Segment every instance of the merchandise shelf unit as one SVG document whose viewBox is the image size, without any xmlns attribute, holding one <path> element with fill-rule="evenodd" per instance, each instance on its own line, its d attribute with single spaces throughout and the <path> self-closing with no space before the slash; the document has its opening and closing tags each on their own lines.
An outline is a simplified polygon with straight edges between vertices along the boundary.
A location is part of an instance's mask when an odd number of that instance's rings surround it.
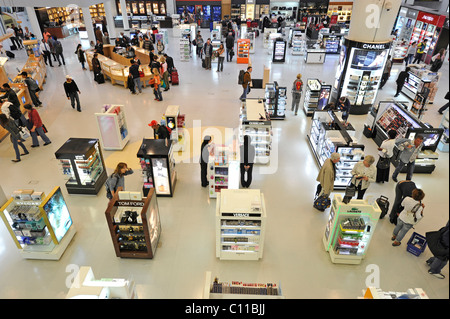
<svg viewBox="0 0 450 319">
<path fill-rule="evenodd" d="M 205 281 L 203 293 L 203 299 L 285 299 L 285 296 L 283 296 L 280 283 L 247 283 L 239 281 L 224 282 L 220 282 L 216 276 L 213 281 L 211 272 L 208 270 L 205 274 Z M 258 313 L 264 313 L 263 309 L 259 309 Z"/>
<path fill-rule="evenodd" d="M 341 158 L 340 162 L 336 164 L 336 177 L 334 185 L 334 190 L 344 190 L 349 183 L 351 178 L 351 171 L 356 163 L 364 158 L 364 152 L 365 146 L 357 142 L 354 136 L 355 132 L 351 125 L 344 127 L 335 113 L 331 111 L 316 111 L 313 116 L 310 133 L 307 137 L 311 148 L 319 167 L 322 167 L 326 159 L 330 157 L 333 152 L 339 153 Z"/>
<path fill-rule="evenodd" d="M 273 57 L 274 49 L 274 43 L 277 38 L 281 38 L 284 36 L 280 33 L 274 32 L 272 32 L 268 34 L 268 39 L 267 54 L 272 55 Z"/>
<path fill-rule="evenodd" d="M 82 266 L 77 273 L 73 282 L 65 298 L 66 299 L 138 299 L 138 296 L 136 292 L 136 285 L 133 279 L 111 278 L 104 278 L 96 279 L 93 272 L 92 268 L 87 266 Z"/>
<path fill-rule="evenodd" d="M 250 40 L 250 46 L 249 53 L 251 54 L 255 53 L 255 31 L 251 30 L 253 29 L 248 29 L 246 33 L 245 34 L 245 38 Z"/>
<path fill-rule="evenodd" d="M 164 117 L 167 127 L 171 129 L 171 138 L 174 142 L 173 149 L 174 147 L 174 151 L 184 151 L 186 148 L 186 142 L 187 144 L 185 130 L 185 114 L 180 114 L 179 105 L 168 105 L 165 112 Z"/>
<path fill-rule="evenodd" d="M 323 238 L 323 244 L 326 251 L 328 251 L 332 262 L 340 264 L 360 264 L 367 254 L 367 251 L 381 213 L 380 209 L 374 200 L 372 205 L 366 200 L 357 200 L 353 199 L 347 204 L 343 203 L 341 194 L 336 194 L 333 198 L 328 221 L 325 230 Z"/>
<path fill-rule="evenodd" d="M 46 198 L 44 192 L 36 192 L 31 189 L 26 189 L 14 191 L 11 198 L 0 208 L 0 215 L 7 229 L 24 259 L 53 260 L 59 260 L 67 248 L 76 233 L 76 230 L 69 212 L 68 208 L 61 191 L 60 187 L 55 187 Z"/>
<path fill-rule="evenodd" d="M 124 106 L 122 105 L 104 105 L 101 110 L 101 113 L 95 113 L 96 118 L 100 135 L 100 141 L 103 149 L 108 150 L 121 150 L 125 147 L 129 140 L 128 126 L 125 115 Z"/>
<path fill-rule="evenodd" d="M 305 96 L 304 98 L 303 107 L 304 111 L 307 116 L 311 116 L 317 108 L 317 107 L 319 100 L 321 88 L 322 85 L 319 79 L 307 79 L 306 84 Z"/>
<path fill-rule="evenodd" d="M 275 28 L 266 28 L 264 29 L 263 38 L 263 47 L 266 49 L 268 49 L 270 45 L 270 44 L 273 39 L 270 38 L 270 35 L 273 33 L 277 33 L 277 29 Z"/>
<path fill-rule="evenodd" d="M 449 110 L 447 109 L 444 114 L 443 116 L 439 127 L 443 129 L 444 130 L 441 138 L 438 145 L 438 149 L 442 152 L 449 152 Z"/>
<path fill-rule="evenodd" d="M 264 195 L 259 190 L 249 189 L 224 189 L 217 195 L 216 210 L 216 257 L 222 260 L 260 260 L 263 256 L 264 241 L 266 222 L 266 211 L 264 199 Z"/>
<path fill-rule="evenodd" d="M 179 47 L 180 57 L 180 61 L 184 62 L 188 62 L 190 59 L 190 48 L 189 39 L 183 37 L 179 39 Z"/>
<path fill-rule="evenodd" d="M 115 252 L 117 257 L 126 258 L 139 258 L 150 259 L 154 258 L 161 233 L 161 226 L 158 206 L 155 189 L 153 188 L 148 191 L 146 198 L 142 198 L 140 192 L 119 192 L 109 203 L 105 213 Z"/>
<path fill-rule="evenodd" d="M 429 90 L 427 98 L 427 103 L 432 104 L 434 103 L 434 99 L 437 91 L 441 75 L 441 72 L 432 72 L 428 69 L 420 65 L 409 65 L 410 69 L 409 74 L 409 80 L 405 82 L 405 83 L 401 91 L 402 93 L 412 100 L 415 100 L 417 94 L 421 93 L 424 87 L 427 87 Z"/>
<path fill-rule="evenodd" d="M 237 42 L 237 63 L 240 64 L 249 64 L 250 60 L 249 58 L 250 48 L 250 40 L 248 39 L 238 39 Z"/>
<path fill-rule="evenodd" d="M 238 155 L 237 146 L 234 144 L 229 146 L 221 145 L 213 145 L 214 154 L 209 157 L 208 166 L 209 188 L 209 198 L 217 198 L 217 194 L 221 192 L 224 189 L 239 189 L 240 167 L 239 157 Z"/>
<path fill-rule="evenodd" d="M 62 170 L 63 175 L 66 177 L 67 181 L 65 185 L 69 194 L 83 194 L 96 195 L 107 178 L 107 174 L 101 149 L 99 145 L 99 140 L 91 138 L 69 138 L 55 153 L 56 158 L 59 160 Z"/>
<path fill-rule="evenodd" d="M 303 34 L 301 31 L 297 30 L 298 31 L 293 31 L 291 43 L 292 45 L 292 49 L 291 54 L 295 56 L 296 55 L 305 55 L 306 51 L 306 42 L 303 38 Z"/>
<path fill-rule="evenodd" d="M 279 86 L 277 80 L 272 83 L 266 83 L 265 88 L 265 108 L 271 120 L 284 120 L 285 118 L 286 110 L 287 88 Z"/>
<path fill-rule="evenodd" d="M 362 291 L 363 296 L 359 299 L 429 299 L 428 295 L 425 292 L 422 288 L 411 288 L 404 292 L 384 291 L 380 288 L 373 287 L 369 287 Z"/>
<path fill-rule="evenodd" d="M 267 114 L 262 100 L 256 99 L 246 99 L 245 103 L 243 103 L 241 110 L 241 118 L 239 130 L 239 141 L 242 146 L 244 139 L 244 135 L 249 135 L 251 138 L 251 143 L 255 148 L 255 164 L 269 164 L 272 140 L 272 128 L 270 118 Z"/>
<path fill-rule="evenodd" d="M 152 139 L 146 139 L 144 138 L 137 154 L 142 169 L 143 191 L 144 196 L 147 196 L 150 189 L 155 188 L 156 196 L 169 197 L 173 197 L 177 178 L 177 173 L 175 169 L 175 163 L 173 153 L 173 146 L 174 144 L 172 140 Z"/>
<path fill-rule="evenodd" d="M 272 62 L 279 62 L 283 63 L 285 62 L 287 46 L 287 41 L 282 38 L 278 38 L 274 40 L 273 49 L 273 53 Z"/>
</svg>

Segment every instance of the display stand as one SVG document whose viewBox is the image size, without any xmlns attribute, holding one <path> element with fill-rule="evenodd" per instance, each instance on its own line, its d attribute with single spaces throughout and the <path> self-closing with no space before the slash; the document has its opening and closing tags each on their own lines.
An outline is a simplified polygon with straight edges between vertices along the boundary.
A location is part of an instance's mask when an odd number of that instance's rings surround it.
<svg viewBox="0 0 450 319">
<path fill-rule="evenodd" d="M 173 140 L 175 144 L 173 146 L 175 151 L 184 151 L 186 146 L 185 131 L 185 114 L 180 114 L 179 107 L 178 105 L 169 105 L 166 110 L 164 116 L 165 121 L 168 128 L 171 129 L 171 140 Z"/>
<path fill-rule="evenodd" d="M 422 288 L 410 288 L 405 292 L 383 291 L 381 288 L 369 287 L 364 290 L 362 290 L 363 296 L 361 299 L 429 299 L 429 298 Z"/>
<path fill-rule="evenodd" d="M 248 30 L 244 36 L 245 36 L 245 38 L 250 40 L 250 46 L 249 53 L 251 54 L 255 53 L 255 33 L 252 29 Z"/>
<path fill-rule="evenodd" d="M 239 189 L 240 168 L 239 153 L 236 145 L 234 144 L 229 146 L 219 145 L 214 145 L 214 154 L 209 157 L 208 166 L 209 190 L 209 198 L 216 198 L 218 193 L 224 189 Z"/>
<path fill-rule="evenodd" d="M 27 189 L 15 191 L 10 199 L 0 208 L 0 215 L 7 229 L 24 259 L 59 260 L 67 248 L 77 231 L 74 226 L 60 187 L 55 187 L 46 198 L 44 192 L 36 192 L 31 189 Z"/>
<path fill-rule="evenodd" d="M 59 161 L 62 169 L 62 173 L 67 177 L 66 187 L 69 194 L 83 194 L 96 195 L 106 180 L 107 176 L 103 156 L 98 139 L 82 138 L 70 138 L 55 152 L 55 156 Z"/>
<path fill-rule="evenodd" d="M 216 210 L 216 257 L 222 260 L 260 260 L 263 256 L 264 241 L 266 222 L 266 211 L 264 199 L 264 195 L 259 190 L 249 189 L 224 189 L 217 195 Z"/>
<path fill-rule="evenodd" d="M 353 199 L 347 204 L 343 203 L 341 194 L 336 194 L 333 198 L 329 217 L 323 238 L 323 244 L 326 251 L 328 251 L 332 262 L 340 264 L 360 264 L 365 257 L 374 232 L 381 213 L 380 209 L 375 200 L 372 205 L 366 200 L 357 200 Z"/>
<path fill-rule="evenodd" d="M 339 119 L 333 111 L 316 111 L 313 116 L 310 134 L 306 136 L 308 140 L 319 167 L 322 167 L 325 161 L 330 157 L 333 152 L 340 153 L 340 162 L 336 164 L 336 176 L 334 184 L 334 189 L 339 190 L 344 190 L 349 183 L 352 176 L 351 172 L 355 164 L 364 158 L 364 152 L 365 146 L 357 142 L 354 136 L 355 132 L 351 125 L 344 127 Z"/>
<path fill-rule="evenodd" d="M 285 62 L 286 51 L 287 45 L 286 41 L 282 38 L 276 38 L 274 42 L 273 54 L 272 61 L 275 62 Z"/>
<path fill-rule="evenodd" d="M 128 127 L 125 116 L 124 107 L 123 105 L 105 105 L 101 109 L 102 113 L 95 113 L 95 114 L 100 135 L 100 141 L 103 149 L 108 150 L 122 150 L 128 142 L 129 138 Z"/>
<path fill-rule="evenodd" d="M 443 116 L 439 127 L 443 129 L 444 131 L 438 145 L 438 149 L 442 152 L 449 152 L 449 110 L 447 109 L 444 114 Z"/>
<path fill-rule="evenodd" d="M 326 54 L 326 50 L 324 49 L 309 49 L 309 47 L 306 51 L 305 62 L 309 64 L 312 63 L 316 64 L 320 64 L 325 62 Z"/>
<path fill-rule="evenodd" d="M 285 118 L 286 109 L 287 89 L 286 87 L 279 87 L 278 82 L 274 80 L 274 83 L 267 83 L 265 86 L 265 107 L 268 114 L 271 120 L 284 120 Z"/>
<path fill-rule="evenodd" d="M 410 43 L 403 41 L 398 41 L 398 40 L 393 43 L 394 50 L 393 48 L 392 58 L 392 62 L 395 63 L 403 63 L 405 58 L 407 57 L 407 53 L 409 45 L 408 44 Z"/>
<path fill-rule="evenodd" d="M 135 282 L 131 279 L 106 278 L 96 279 L 91 267 L 83 266 L 79 270 L 66 296 L 66 299 L 138 299 Z"/>
<path fill-rule="evenodd" d="M 219 282 L 217 276 L 213 281 L 211 272 L 207 271 L 205 275 L 205 281 L 203 293 L 203 299 L 286 299 L 282 294 L 281 285 L 273 283 L 247 283 L 238 281 L 226 282 Z M 263 309 L 255 308 L 254 313 L 264 313 Z"/>
<path fill-rule="evenodd" d="M 266 49 L 268 49 L 272 40 L 270 37 L 271 34 L 273 33 L 277 33 L 277 29 L 275 28 L 266 28 L 264 29 L 263 40 L 263 47 Z"/>
<path fill-rule="evenodd" d="M 189 40 L 186 38 L 180 38 L 179 41 L 180 57 L 180 61 L 186 62 L 189 61 L 190 57 L 190 55 Z"/>
<path fill-rule="evenodd" d="M 273 56 L 274 50 L 274 43 L 277 38 L 282 38 L 282 34 L 281 33 L 273 32 L 268 34 L 269 41 L 268 39 L 267 54 L 268 54 Z"/>
<path fill-rule="evenodd" d="M 345 34 L 326 33 L 322 33 L 322 37 L 324 44 L 326 54 L 339 54 L 340 50 L 340 46 L 341 40 L 344 35 Z"/>
<path fill-rule="evenodd" d="M 428 69 L 419 65 L 409 65 L 410 69 L 409 74 L 409 80 L 405 82 L 401 92 L 411 99 L 411 100 L 415 100 L 417 95 L 422 92 L 424 87 L 429 88 L 427 103 L 432 104 L 434 103 L 434 99 L 437 91 L 441 74 L 439 71 L 438 73 L 432 72 Z"/>
<path fill-rule="evenodd" d="M 240 64 L 249 64 L 250 43 L 250 39 L 238 39 L 237 42 L 237 63 Z"/>
<path fill-rule="evenodd" d="M 249 135 L 251 138 L 251 143 L 255 148 L 255 164 L 269 164 L 272 139 L 272 130 L 270 118 L 266 115 L 266 111 L 261 99 L 246 99 L 246 100 L 241 109 L 241 118 L 239 132 L 240 130 L 240 143 L 242 146 L 244 135 Z"/>
<path fill-rule="evenodd" d="M 143 187 L 143 193 L 146 197 L 151 188 L 155 188 L 156 194 L 157 196 L 168 197 L 172 197 L 174 193 L 177 177 L 173 155 L 173 141 L 169 140 L 153 139 L 144 139 L 137 154 L 142 170 L 142 177 L 144 182 Z"/>
<path fill-rule="evenodd" d="M 292 55 L 305 55 L 306 51 L 306 42 L 303 38 L 303 33 L 300 31 L 293 31 L 292 40 L 291 39 L 292 49 Z"/>
<path fill-rule="evenodd" d="M 303 103 L 303 107 L 304 111 L 307 116 L 311 116 L 317 108 L 319 100 L 321 88 L 322 85 L 319 79 L 307 79 L 306 84 L 306 88 L 305 95 Z"/>
<path fill-rule="evenodd" d="M 110 232 L 115 251 L 117 257 L 126 258 L 141 258 L 152 259 L 155 254 L 161 233 L 161 228 L 158 204 L 156 198 L 155 189 L 151 188 L 148 192 L 146 198 L 142 198 L 140 192 L 119 192 L 109 203 L 105 214 Z"/>
</svg>

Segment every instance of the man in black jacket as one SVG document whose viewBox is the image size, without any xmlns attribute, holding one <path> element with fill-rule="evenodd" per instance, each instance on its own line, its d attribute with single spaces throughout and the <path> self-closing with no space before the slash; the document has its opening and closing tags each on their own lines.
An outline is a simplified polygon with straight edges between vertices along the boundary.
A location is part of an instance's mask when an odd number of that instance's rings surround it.
<svg viewBox="0 0 450 319">
<path fill-rule="evenodd" d="M 205 56 L 206 70 L 210 70 L 211 68 L 211 62 L 213 51 L 213 49 L 210 38 L 208 38 L 203 48 L 203 52 L 205 53 Z"/>
<path fill-rule="evenodd" d="M 229 32 L 227 37 L 226 38 L 225 42 L 226 44 L 227 62 L 231 62 L 232 60 L 233 55 L 229 54 L 233 51 L 234 45 L 234 37 L 233 37 L 231 32 Z"/>
<path fill-rule="evenodd" d="M 36 93 L 40 90 L 35 80 L 30 77 L 28 77 L 28 73 L 24 71 L 20 74 L 22 77 L 28 89 L 30 97 L 35 107 L 38 107 L 42 105 L 42 103 L 39 99 Z"/>
<path fill-rule="evenodd" d="M 155 120 L 154 120 L 148 125 L 151 126 L 154 131 L 154 138 L 157 139 L 166 139 L 166 138 L 170 140 L 170 134 L 166 126 L 161 125 Z"/>
<path fill-rule="evenodd" d="M 397 91 L 395 97 L 398 97 L 404 85 L 405 81 L 409 81 L 409 72 L 410 68 L 408 67 L 407 66 L 405 70 L 400 72 L 396 81 L 397 85 Z"/>
<path fill-rule="evenodd" d="M 141 92 L 142 94 L 142 84 L 140 79 L 139 66 L 134 59 L 130 62 L 133 64 L 129 67 L 129 73 L 132 78 L 134 83 L 134 87 L 138 89 L 140 94 Z M 132 94 L 136 94 L 137 93 L 134 89 L 132 92 Z"/>
<path fill-rule="evenodd" d="M 70 75 L 66 75 L 66 80 L 64 83 L 64 87 L 67 98 L 67 99 L 71 101 L 71 105 L 74 110 L 75 108 L 75 101 L 77 105 L 77 112 L 81 112 L 80 100 L 79 99 L 79 94 L 81 94 L 77 85 Z"/>
<path fill-rule="evenodd" d="M 433 257 L 429 258 L 426 262 L 429 267 L 428 273 L 440 279 L 445 279 L 445 276 L 440 272 L 445 266 L 448 262 L 449 258 L 449 222 L 447 222 L 446 226 L 435 232 L 427 232 L 426 235 L 427 240 L 429 249 L 433 253 Z"/>
<path fill-rule="evenodd" d="M 167 69 L 169 73 L 170 75 L 172 71 L 175 68 L 173 58 L 169 56 L 165 53 L 162 55 L 165 57 L 167 65 Z"/>
<path fill-rule="evenodd" d="M 404 181 L 400 181 L 396 184 L 395 191 L 395 197 L 391 212 L 390 213 L 389 218 L 391 223 L 396 224 L 398 215 L 401 211 L 401 204 L 404 198 L 407 197 L 412 197 L 412 193 L 417 187 L 415 183 L 413 181 L 409 180 L 402 180 Z"/>
</svg>

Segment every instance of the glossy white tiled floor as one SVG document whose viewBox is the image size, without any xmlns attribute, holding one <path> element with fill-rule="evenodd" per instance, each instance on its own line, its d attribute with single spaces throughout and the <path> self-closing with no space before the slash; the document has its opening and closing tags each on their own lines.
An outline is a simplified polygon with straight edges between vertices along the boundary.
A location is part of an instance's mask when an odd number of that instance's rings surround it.
<svg viewBox="0 0 450 319">
<path fill-rule="evenodd" d="M 51 145 L 34 149 L 17 164 L 11 162 L 14 152 L 8 138 L 0 144 L 1 173 L 0 184 L 7 195 L 16 189 L 31 188 L 48 193 L 54 186 L 61 186 L 77 230 L 73 241 L 59 261 L 25 260 L 20 256 L 4 225 L 0 226 L 0 298 L 64 298 L 68 290 L 66 279 L 69 274 L 66 270 L 69 265 L 91 266 L 96 277 L 135 278 L 139 298 L 201 298 L 205 271 L 210 271 L 222 281 L 237 280 L 251 282 L 280 282 L 285 296 L 289 298 L 357 298 L 366 286 L 368 265 L 379 266 L 380 286 L 383 290 L 404 291 L 409 288 L 422 287 L 431 298 L 449 298 L 448 265 L 443 269 L 446 279 L 440 280 L 428 274 L 425 260 L 431 255 L 428 249 L 419 258 L 406 251 L 406 242 L 400 247 L 392 248 L 390 239 L 393 226 L 385 219 L 379 222 L 366 258 L 360 265 L 333 265 L 321 244 L 328 212 L 320 213 L 311 207 L 318 169 L 306 139 L 312 121 L 301 112 L 296 118 L 289 112 L 286 121 L 272 122 L 279 135 L 277 173 L 262 176 L 256 169 L 252 188 L 260 188 L 265 194 L 268 213 L 264 255 L 262 260 L 254 262 L 220 261 L 215 257 L 214 200 L 210 200 L 206 190 L 200 186 L 199 166 L 196 162 L 177 164 L 178 180 L 173 198 L 158 198 L 162 227 L 160 245 L 153 260 L 119 259 L 115 255 L 104 214 L 107 202 L 104 189 L 96 196 L 68 196 L 54 152 L 70 137 L 99 137 L 94 115 L 104 103 L 124 104 L 130 128 L 131 140 L 122 152 L 103 152 L 110 173 L 118 161 L 126 161 L 137 173 L 126 178 L 126 190 L 142 189 L 136 154 L 143 137 L 152 137 L 152 129 L 146 125 L 153 119 L 159 119 L 168 105 L 176 104 L 187 117 L 187 127 L 192 127 L 194 120 L 201 120 L 203 127 L 237 127 L 239 119 L 239 97 L 242 88 L 236 84 L 238 71 L 245 66 L 225 62 L 224 72 L 209 71 L 202 69 L 200 61 L 194 57 L 190 62 L 179 62 L 177 39 L 171 37 L 169 52 L 174 58 L 180 75 L 180 84 L 163 93 L 164 102 L 155 102 L 150 88 L 145 88 L 143 95 L 132 96 L 127 89 L 109 82 L 98 86 L 90 71 L 83 71 L 73 52 L 79 39 L 75 36 L 64 40 L 66 67 L 48 67 L 47 83 L 40 97 L 44 105 L 39 111 L 49 131 Z M 414 181 L 425 190 L 425 218 L 415 228 L 420 234 L 443 227 L 448 219 L 448 153 L 441 153 L 435 172 L 431 175 L 415 174 Z M 288 55 L 285 64 L 271 64 L 271 56 L 262 51 L 262 37 L 258 37 L 257 52 L 251 56 L 254 69 L 252 78 L 262 78 L 263 64 L 271 66 L 271 78 L 289 89 L 297 73 L 302 73 L 304 78 L 316 77 L 332 85 L 338 56 L 328 56 L 324 65 L 306 65 L 302 57 Z M 66 73 L 73 76 L 81 90 L 82 114 L 72 109 L 64 94 L 63 84 Z M 435 110 L 443 104 L 449 77 L 444 76 L 435 104 L 425 116 L 425 121 L 437 127 L 441 118 Z M 366 146 L 367 153 L 376 155 L 376 144 L 362 135 L 362 129 L 366 116 L 350 116 L 350 120 L 358 130 L 357 135 Z M 376 100 L 390 99 L 395 94 L 395 78 L 402 65 L 395 65 L 390 79 Z M 395 184 L 391 182 L 383 185 L 372 184 L 367 194 L 378 197 L 381 193 L 393 200 Z M 25 57 L 23 52 L 7 64 L 11 75 L 24 64 Z M 249 97 L 262 96 L 262 90 L 253 90 Z M 209 30 L 202 29 L 203 37 L 209 37 Z M 441 72 L 448 74 L 447 60 Z"/>
</svg>

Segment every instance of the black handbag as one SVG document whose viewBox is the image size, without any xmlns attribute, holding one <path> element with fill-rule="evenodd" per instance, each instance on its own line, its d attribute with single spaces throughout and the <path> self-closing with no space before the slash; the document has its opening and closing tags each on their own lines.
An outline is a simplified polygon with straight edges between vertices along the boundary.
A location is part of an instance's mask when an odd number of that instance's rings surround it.
<svg viewBox="0 0 450 319">
<path fill-rule="evenodd" d="M 385 169 L 389 168 L 390 164 L 390 158 L 386 158 L 380 157 L 376 167 L 380 169 Z"/>
<path fill-rule="evenodd" d="M 356 192 L 356 186 L 350 181 L 345 190 L 343 201 L 346 204 L 355 196 Z"/>
</svg>

